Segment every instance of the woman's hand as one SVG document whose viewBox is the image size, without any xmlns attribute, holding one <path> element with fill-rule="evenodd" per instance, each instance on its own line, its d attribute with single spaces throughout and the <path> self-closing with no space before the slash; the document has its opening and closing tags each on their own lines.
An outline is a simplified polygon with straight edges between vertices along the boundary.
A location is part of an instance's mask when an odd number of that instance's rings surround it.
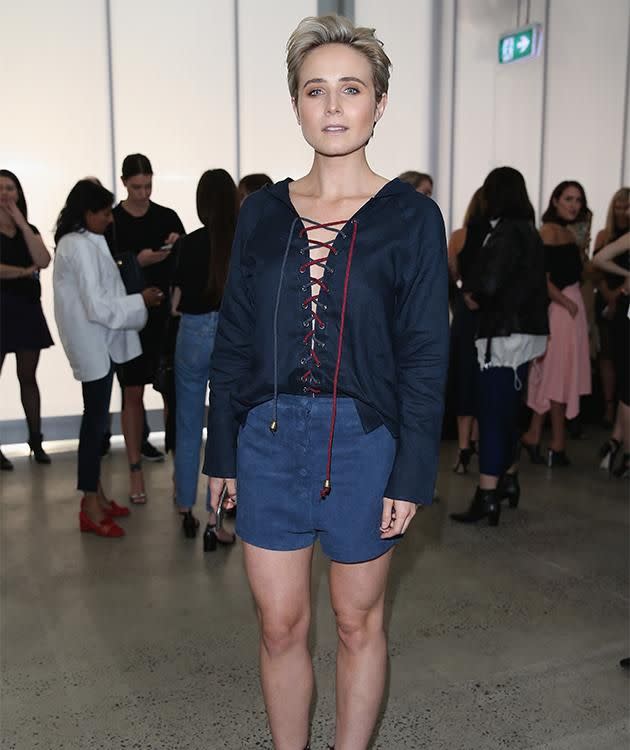
<svg viewBox="0 0 630 750">
<path fill-rule="evenodd" d="M 226 494 L 223 503 L 223 510 L 231 510 L 236 506 L 237 502 L 236 478 L 229 478 L 209 477 L 208 484 L 210 492 L 210 503 L 212 508 L 215 513 L 217 512 L 224 488 L 226 488 Z"/>
<path fill-rule="evenodd" d="M 161 262 L 168 258 L 171 252 L 170 250 L 161 250 L 155 251 L 150 248 L 145 248 L 138 253 L 137 258 L 138 264 L 142 267 L 150 266 Z"/>
<path fill-rule="evenodd" d="M 28 225 L 25 218 L 14 200 L 8 200 L 5 202 L 3 202 L 3 206 L 9 215 L 13 220 L 18 228 L 22 230 Z"/>
<path fill-rule="evenodd" d="M 417 511 L 418 507 L 415 503 L 383 497 L 383 510 L 380 528 L 381 535 L 381 539 L 386 539 L 395 537 L 405 533 L 410 523 Z"/>
<path fill-rule="evenodd" d="M 161 305 L 164 300 L 164 294 L 159 288 L 155 287 L 150 287 L 145 289 L 141 293 L 144 301 L 147 308 L 157 307 L 157 306 Z"/>
<path fill-rule="evenodd" d="M 39 267 L 36 265 L 32 265 L 23 269 L 22 276 L 25 278 L 30 278 L 34 276 L 39 271 Z"/>
<path fill-rule="evenodd" d="M 479 310 L 479 306 L 473 297 L 471 293 L 467 292 L 463 294 L 464 301 L 467 307 L 472 311 Z"/>
<path fill-rule="evenodd" d="M 181 235 L 175 232 L 171 232 L 166 238 L 163 243 L 165 245 L 173 245 L 176 243 L 180 236 Z"/>
<path fill-rule="evenodd" d="M 564 301 L 563 302 L 564 306 L 570 314 L 572 318 L 576 317 L 578 313 L 578 307 L 576 303 L 568 297 L 564 297 Z"/>
</svg>

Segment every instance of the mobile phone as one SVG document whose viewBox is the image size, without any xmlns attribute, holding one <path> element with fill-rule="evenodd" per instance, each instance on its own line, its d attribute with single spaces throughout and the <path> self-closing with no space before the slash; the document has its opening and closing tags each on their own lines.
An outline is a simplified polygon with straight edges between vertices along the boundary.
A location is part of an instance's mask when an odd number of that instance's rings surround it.
<svg viewBox="0 0 630 750">
<path fill-rule="evenodd" d="M 173 248 L 173 244 L 171 243 L 169 244 L 165 244 L 159 247 L 158 251 L 165 251 L 170 250 Z"/>
<path fill-rule="evenodd" d="M 225 499 L 227 495 L 227 485 L 224 485 L 220 498 L 218 506 L 216 513 L 216 529 L 217 531 L 222 528 L 223 518 L 223 504 Z"/>
</svg>

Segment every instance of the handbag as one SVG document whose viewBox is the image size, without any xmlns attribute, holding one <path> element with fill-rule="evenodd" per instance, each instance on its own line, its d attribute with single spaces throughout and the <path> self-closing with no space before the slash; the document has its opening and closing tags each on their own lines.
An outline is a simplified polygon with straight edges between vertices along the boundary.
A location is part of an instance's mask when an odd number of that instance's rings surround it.
<svg viewBox="0 0 630 750">
<path fill-rule="evenodd" d="M 138 262 L 136 254 L 131 252 L 124 252 L 114 257 L 114 258 L 122 279 L 123 283 L 128 294 L 134 294 L 141 293 L 146 287 L 146 281 L 141 267 Z"/>
</svg>

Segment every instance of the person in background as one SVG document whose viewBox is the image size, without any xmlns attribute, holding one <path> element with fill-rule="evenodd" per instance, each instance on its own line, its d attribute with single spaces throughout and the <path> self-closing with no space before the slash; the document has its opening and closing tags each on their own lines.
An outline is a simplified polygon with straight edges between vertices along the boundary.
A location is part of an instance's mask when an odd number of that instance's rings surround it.
<svg viewBox="0 0 630 750">
<path fill-rule="evenodd" d="M 566 453 L 566 434 L 565 419 L 573 419 L 579 414 L 580 397 L 591 392 L 591 378 L 588 334 L 585 308 L 580 288 L 583 266 L 583 259 L 574 235 L 568 227 L 589 212 L 583 187 L 575 181 L 563 181 L 555 188 L 543 217 L 540 233 L 545 246 L 547 282 L 550 301 L 549 312 L 550 338 L 545 354 L 532 363 L 529 375 L 527 405 L 533 410 L 529 428 L 522 438 L 522 443 L 533 463 L 545 463 L 550 467 L 562 467 L 571 465 Z M 552 434 L 546 460 L 541 455 L 540 444 L 543 425 L 548 412 L 550 413 Z"/>
<path fill-rule="evenodd" d="M 177 249 L 178 263 L 173 282 L 174 286 L 172 303 L 175 311 L 181 315 L 175 352 L 176 417 L 176 438 L 175 469 L 178 507 L 182 517 L 183 534 L 189 538 L 195 538 L 199 524 L 192 511 L 196 501 L 199 473 L 200 451 L 205 412 L 205 403 L 210 371 L 210 362 L 224 287 L 226 282 L 239 205 L 237 189 L 230 175 L 223 168 L 205 171 L 199 180 L 196 197 L 197 211 L 202 227 L 179 240 Z M 204 551 L 214 550 L 217 543 L 232 544 L 235 540 L 234 535 L 216 527 L 216 515 L 210 504 L 208 495 L 206 506 L 209 515 L 204 537 Z"/>
<path fill-rule="evenodd" d="M 124 159 L 122 167 L 122 181 L 128 196 L 113 209 L 113 242 L 116 252 L 130 252 L 135 254 L 148 286 L 155 286 L 163 292 L 164 304 L 151 309 L 146 326 L 140 333 L 142 353 L 116 370 L 123 390 L 123 403 L 121 417 L 130 469 L 130 501 L 139 505 L 147 501 L 141 463 L 141 455 L 150 458 L 164 458 L 147 445 L 147 435 L 143 434 L 144 422 L 143 394 L 145 385 L 153 383 L 158 367 L 170 314 L 169 298 L 174 268 L 173 245 L 184 232 L 184 227 L 176 212 L 151 201 L 153 170 L 149 159 L 141 154 L 131 154 Z M 169 411 L 170 405 L 164 396 L 165 424 L 174 416 Z M 172 447 L 167 443 L 167 451 Z"/>
<path fill-rule="evenodd" d="M 434 184 L 430 174 L 413 171 L 405 171 L 399 177 L 399 179 L 410 184 L 420 193 L 429 197 L 432 197 Z"/>
<path fill-rule="evenodd" d="M 630 271 L 630 234 L 628 230 L 625 234 L 603 247 L 593 258 L 593 264 L 609 276 L 614 274 L 622 279 L 622 293 L 616 297 L 614 312 L 612 318 L 612 350 L 614 358 L 616 387 L 619 403 L 615 428 L 619 438 L 617 446 L 611 445 L 610 452 L 616 454 L 619 444 L 623 443 L 624 453 L 620 467 L 614 468 L 614 454 L 610 461 L 610 472 L 616 476 L 628 477 L 630 473 L 630 323 L 629 319 Z M 626 214 L 630 220 L 630 207 L 626 206 Z"/>
<path fill-rule="evenodd" d="M 42 310 L 39 271 L 48 267 L 51 258 L 37 228 L 28 222 L 28 212 L 23 189 L 17 176 L 8 170 L 0 169 L 0 372 L 7 354 L 15 353 L 21 400 L 25 415 L 29 434 L 28 443 L 36 462 L 42 464 L 51 464 L 50 458 L 42 446 L 40 394 L 36 378 L 36 373 L 41 350 L 52 346 L 53 342 Z M 6 471 L 13 470 L 13 463 L 0 450 L 0 469 Z"/>
<path fill-rule="evenodd" d="M 595 313 L 599 337 L 599 346 L 598 363 L 605 409 L 603 417 L 603 425 L 609 429 L 615 424 L 616 404 L 616 391 L 613 340 L 614 322 L 617 303 L 623 294 L 623 278 L 616 273 L 600 273 L 596 281 Z M 605 228 L 599 231 L 595 239 L 594 256 L 606 245 L 613 242 L 629 230 L 629 224 L 627 210 L 630 203 L 630 187 L 622 187 L 614 194 L 608 209 Z M 603 468 L 608 468 L 615 457 L 611 453 L 611 448 L 616 444 L 618 449 L 620 436 L 616 430 L 611 439 L 613 443 L 609 441 L 603 446 L 600 457 Z"/>
<path fill-rule="evenodd" d="M 238 188 L 239 202 L 241 205 L 248 196 L 268 184 L 272 185 L 273 181 L 269 176 L 263 173 L 254 173 L 242 177 L 239 183 Z"/>
<path fill-rule="evenodd" d="M 483 198 L 491 229 L 475 256 L 470 272 L 464 280 L 463 290 L 478 306 L 478 328 L 476 345 L 478 357 L 479 484 L 467 512 L 451 514 L 452 520 L 463 523 L 473 523 L 487 517 L 490 525 L 498 525 L 501 511 L 501 500 L 508 498 L 511 507 L 517 507 L 520 497 L 518 475 L 519 411 L 529 362 L 544 352 L 548 334 L 546 278 L 544 248 L 534 225 L 534 213 L 521 172 L 509 167 L 501 167 L 490 172 L 483 185 Z"/>
<path fill-rule="evenodd" d="M 155 287 L 145 289 L 141 294 L 128 295 L 103 235 L 112 221 L 113 193 L 89 180 L 81 180 L 73 187 L 59 216 L 55 233 L 56 251 L 53 276 L 55 316 L 61 340 L 75 379 L 81 382 L 84 408 L 79 435 L 77 488 L 83 493 L 79 513 L 80 530 L 109 538 L 122 537 L 125 532 L 114 519 L 129 515 L 129 509 L 108 498 L 100 481 L 101 445 L 107 422 L 114 366 L 125 362 L 138 355 L 141 350 L 138 331 L 146 324 L 148 307 L 162 304 L 164 294 Z"/>
<path fill-rule="evenodd" d="M 453 469 L 455 473 L 465 474 L 474 451 L 474 441 L 477 436 L 477 424 L 474 416 L 477 412 L 476 398 L 477 392 L 477 354 L 475 343 L 478 320 L 478 307 L 469 294 L 462 293 L 462 287 L 473 269 L 476 257 L 490 228 L 485 212 L 481 187 L 474 194 L 466 211 L 463 227 L 452 232 L 448 246 L 448 259 L 450 276 L 455 285 L 453 300 L 453 315 L 451 323 L 450 376 L 454 382 L 455 403 L 458 437 L 458 454 L 456 463 Z"/>
</svg>

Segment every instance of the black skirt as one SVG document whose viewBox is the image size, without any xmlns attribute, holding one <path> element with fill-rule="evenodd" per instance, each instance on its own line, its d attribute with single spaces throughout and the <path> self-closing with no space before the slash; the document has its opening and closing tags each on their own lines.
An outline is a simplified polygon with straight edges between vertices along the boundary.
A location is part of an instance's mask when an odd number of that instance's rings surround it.
<svg viewBox="0 0 630 750">
<path fill-rule="evenodd" d="M 4 292 L 0 296 L 0 351 L 1 355 L 23 351 L 37 351 L 54 345 L 52 338 L 43 313 L 40 300 Z"/>
</svg>

